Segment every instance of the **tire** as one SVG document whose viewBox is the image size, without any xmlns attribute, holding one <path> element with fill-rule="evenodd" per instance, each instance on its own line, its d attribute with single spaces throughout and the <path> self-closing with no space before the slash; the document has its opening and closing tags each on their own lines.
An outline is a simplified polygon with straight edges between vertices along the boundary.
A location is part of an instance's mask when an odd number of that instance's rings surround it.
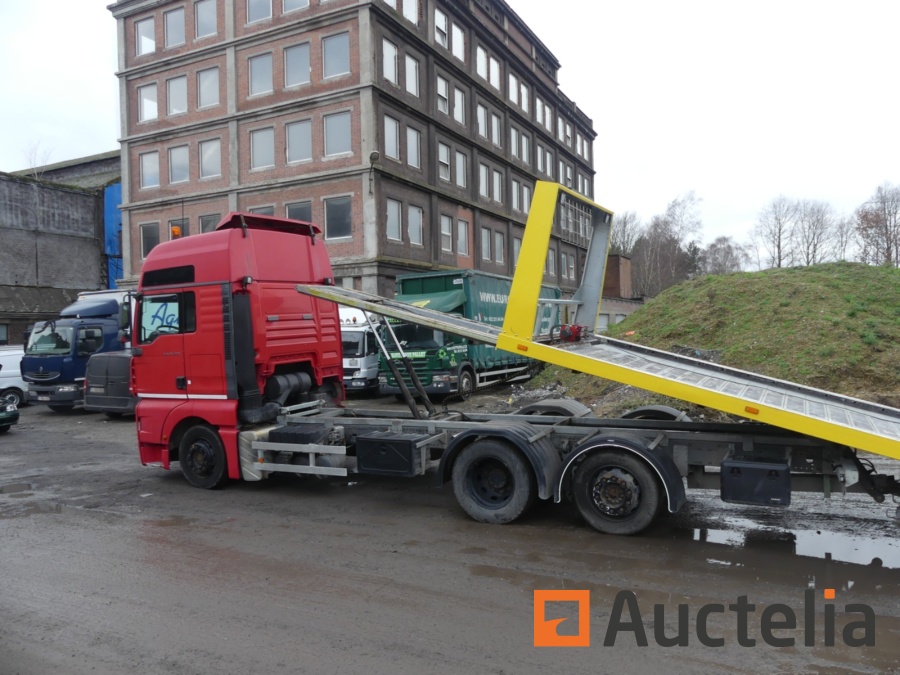
<svg viewBox="0 0 900 675">
<path fill-rule="evenodd" d="M 466 368 L 460 371 L 458 381 L 458 395 L 461 400 L 466 400 L 475 392 L 475 379 L 472 371 Z"/>
<path fill-rule="evenodd" d="M 0 434 L 5 433 L 9 431 L 11 427 L 11 425 L 3 425 L 5 426 L 0 426 Z"/>
<path fill-rule="evenodd" d="M 227 478 L 225 452 L 221 441 L 215 430 L 205 425 L 198 425 L 187 430 L 179 443 L 179 462 L 183 473 L 188 482 L 196 487 L 204 489 L 214 489 L 220 487 Z"/>
<path fill-rule="evenodd" d="M 74 404 L 48 404 L 48 408 L 53 411 L 59 413 L 71 413 L 74 409 Z"/>
<path fill-rule="evenodd" d="M 573 491 L 577 508 L 588 524 L 604 534 L 631 535 L 641 532 L 651 524 L 658 514 L 662 497 L 660 486 L 650 467 L 643 460 L 620 451 L 609 450 L 596 453 L 587 458 L 577 467 L 573 481 Z"/>
<path fill-rule="evenodd" d="M 691 418 L 684 412 L 668 406 L 645 406 L 627 412 L 622 415 L 621 419 L 651 420 L 660 421 L 673 421 L 692 422 Z"/>
<path fill-rule="evenodd" d="M 533 503 L 536 496 L 535 479 L 532 470 L 520 453 L 507 444 L 496 440 L 485 439 L 476 441 L 461 451 L 453 466 L 452 477 L 454 492 L 459 504 L 470 517 L 480 522 L 499 524 L 510 523 L 522 515 Z"/>
<path fill-rule="evenodd" d="M 4 400 L 8 403 L 14 404 L 17 408 L 22 406 L 24 402 L 24 397 L 23 392 L 15 388 L 11 388 L 4 391 L 0 395 L 0 400 Z"/>
</svg>

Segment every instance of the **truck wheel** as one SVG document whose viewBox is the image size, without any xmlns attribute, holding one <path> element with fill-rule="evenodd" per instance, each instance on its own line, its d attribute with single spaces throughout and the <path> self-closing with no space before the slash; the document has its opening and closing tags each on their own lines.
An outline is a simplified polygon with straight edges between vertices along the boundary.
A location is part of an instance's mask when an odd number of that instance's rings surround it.
<svg viewBox="0 0 900 675">
<path fill-rule="evenodd" d="M 205 489 L 213 489 L 222 485 L 226 478 L 226 461 L 224 449 L 216 431 L 208 426 L 199 425 L 191 428 L 184 434 L 179 445 L 179 462 L 184 476 L 193 486 Z"/>
<path fill-rule="evenodd" d="M 493 440 L 477 440 L 463 450 L 455 462 L 452 471 L 452 479 L 455 495 L 459 504 L 470 517 L 480 522 L 502 524 L 511 522 L 523 514 L 533 503 L 536 493 L 534 476 L 529 466 L 519 453 L 507 444 Z"/>
<path fill-rule="evenodd" d="M 661 499 L 660 486 L 646 463 L 636 457 L 616 451 L 605 451 L 590 455 L 576 470 L 573 482 L 573 490 L 578 510 L 590 525 L 601 532 L 622 535 L 636 534 L 648 527 L 656 517 Z"/>
<path fill-rule="evenodd" d="M 22 392 L 15 388 L 11 388 L 4 391 L 0 395 L 0 399 L 13 404 L 18 407 L 22 406 L 24 398 Z"/>
<path fill-rule="evenodd" d="M 459 373 L 458 384 L 458 395 L 460 399 L 466 400 L 475 392 L 475 380 L 472 371 L 468 369 L 464 369 Z"/>
<path fill-rule="evenodd" d="M 68 413 L 74 410 L 74 404 L 48 404 L 48 408 L 54 412 L 63 413 Z"/>
</svg>

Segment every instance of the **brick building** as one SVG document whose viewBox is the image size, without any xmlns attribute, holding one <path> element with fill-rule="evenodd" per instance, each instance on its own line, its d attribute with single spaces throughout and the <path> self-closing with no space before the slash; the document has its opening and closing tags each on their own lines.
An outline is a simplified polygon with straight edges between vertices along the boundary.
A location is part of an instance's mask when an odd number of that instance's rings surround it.
<svg viewBox="0 0 900 675">
<path fill-rule="evenodd" d="M 323 227 L 338 283 L 390 296 L 397 273 L 453 267 L 474 268 L 505 275 L 513 272 L 536 178 L 556 180 L 592 197 L 592 121 L 557 88 L 557 60 L 504 0 L 120 0 L 109 7 L 118 22 L 122 132 L 123 225 L 126 275 L 136 275 L 148 250 L 174 234 L 195 234 L 210 228 L 228 211 L 256 211 L 317 222 Z M 576 217 L 559 222 L 544 272 L 545 281 L 569 290 L 577 286 L 585 241 Z"/>
</svg>

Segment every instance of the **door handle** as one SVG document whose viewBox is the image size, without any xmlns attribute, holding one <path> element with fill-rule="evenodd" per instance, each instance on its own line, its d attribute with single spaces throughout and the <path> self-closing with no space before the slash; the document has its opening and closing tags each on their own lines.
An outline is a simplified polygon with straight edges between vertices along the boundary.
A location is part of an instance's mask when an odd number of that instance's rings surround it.
<svg viewBox="0 0 900 675">
<path fill-rule="evenodd" d="M 187 384 L 186 377 L 182 376 L 176 378 L 176 389 L 181 390 L 186 390 Z"/>
</svg>

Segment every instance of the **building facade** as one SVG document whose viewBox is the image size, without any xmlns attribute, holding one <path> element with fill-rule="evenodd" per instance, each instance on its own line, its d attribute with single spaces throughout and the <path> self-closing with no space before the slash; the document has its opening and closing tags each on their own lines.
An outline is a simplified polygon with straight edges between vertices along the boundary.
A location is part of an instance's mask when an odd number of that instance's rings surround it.
<svg viewBox="0 0 900 675">
<path fill-rule="evenodd" d="M 316 222 L 322 226 L 338 283 L 391 297 L 396 274 L 446 268 L 473 268 L 506 275 L 513 273 L 536 179 L 556 180 L 589 197 L 593 197 L 593 122 L 558 90 L 556 59 L 504 0 L 120 0 L 109 7 L 118 22 L 121 95 L 124 261 L 126 277 L 138 275 L 144 256 L 160 241 L 210 230 L 228 211 L 254 211 Z M 578 285 L 586 240 L 579 217 L 562 217 L 557 225 L 544 271 L 544 281 L 571 290 Z"/>
</svg>

